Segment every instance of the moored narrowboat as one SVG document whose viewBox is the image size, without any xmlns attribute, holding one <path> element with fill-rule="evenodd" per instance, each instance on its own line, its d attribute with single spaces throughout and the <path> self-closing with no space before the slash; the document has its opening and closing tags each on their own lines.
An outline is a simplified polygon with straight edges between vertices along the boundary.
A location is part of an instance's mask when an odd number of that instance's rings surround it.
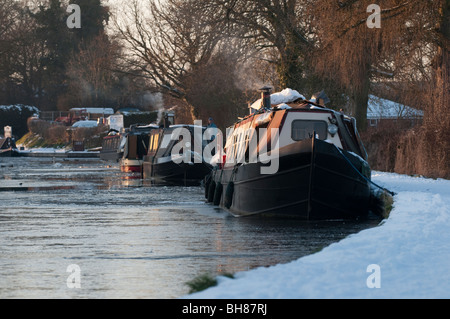
<svg viewBox="0 0 450 319">
<path fill-rule="evenodd" d="M 15 141 L 14 139 L 10 137 L 5 137 L 7 138 L 0 138 L 0 156 L 3 157 L 13 157 L 20 156 L 20 154 L 16 146 Z"/>
<path fill-rule="evenodd" d="M 159 126 L 150 124 L 152 125 L 135 125 L 131 126 L 129 132 L 125 133 L 123 137 L 125 139 L 122 141 L 123 145 L 119 147 L 123 149 L 123 153 L 122 158 L 119 160 L 121 172 L 125 172 L 142 173 L 143 158 L 147 154 L 148 150 L 149 139 L 149 135 L 153 130 L 157 130 Z"/>
<path fill-rule="evenodd" d="M 210 141 L 203 138 L 206 127 L 195 125 L 180 124 L 167 126 L 151 132 L 149 136 L 149 146 L 147 155 L 143 158 L 143 178 L 179 185 L 199 185 L 206 175 L 210 173 L 212 166 L 206 162 L 203 156 L 203 151 L 205 147 Z"/>
<path fill-rule="evenodd" d="M 205 180 L 205 195 L 210 201 L 227 209 L 235 216 L 262 215 L 294 217 L 309 220 L 332 219 L 354 219 L 367 216 L 371 194 L 370 178 L 371 172 L 367 160 L 367 155 L 358 133 L 355 119 L 317 103 L 306 99 L 296 91 L 289 89 L 270 95 L 268 88 L 264 88 L 262 98 L 253 104 L 254 112 L 238 122 L 229 129 L 233 132 L 228 135 L 223 153 L 218 156 L 219 163 Z"/>
<path fill-rule="evenodd" d="M 116 130 L 111 129 L 108 133 L 108 135 L 104 137 L 102 143 L 102 147 L 99 154 L 100 159 L 107 161 L 118 162 L 123 155 L 123 149 L 120 148 L 121 140 L 123 139 L 123 135 Z"/>
</svg>

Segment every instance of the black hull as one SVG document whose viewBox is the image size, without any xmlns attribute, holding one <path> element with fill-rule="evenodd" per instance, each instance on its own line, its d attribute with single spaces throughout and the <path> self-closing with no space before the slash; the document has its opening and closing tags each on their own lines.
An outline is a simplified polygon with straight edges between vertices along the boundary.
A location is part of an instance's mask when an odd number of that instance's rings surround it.
<svg viewBox="0 0 450 319">
<path fill-rule="evenodd" d="M 3 149 L 5 150 L 0 150 L 0 157 L 18 157 L 22 155 L 15 149 Z"/>
<path fill-rule="evenodd" d="M 338 219 L 355 219 L 366 216 L 369 210 L 370 186 L 368 179 L 364 178 L 355 169 L 371 178 L 367 163 L 351 153 L 339 150 L 333 145 L 320 140 L 304 140 L 280 149 L 279 160 L 279 168 L 276 174 L 260 175 L 261 163 L 245 164 L 233 169 L 216 170 L 212 172 L 212 181 L 222 184 L 220 197 L 220 206 L 227 206 L 232 214 L 242 216 L 259 214 L 275 216 L 286 216 L 309 220 Z"/>
<path fill-rule="evenodd" d="M 172 161 L 167 161 L 169 162 L 155 164 L 148 161 L 144 161 L 143 166 L 143 178 L 146 179 L 158 180 L 178 185 L 199 185 L 206 175 L 211 172 L 211 166 L 205 163 L 195 163 L 191 165 L 183 163 L 177 164 Z"/>
<path fill-rule="evenodd" d="M 112 152 L 103 151 L 105 152 L 100 152 L 99 155 L 100 159 L 104 161 L 119 162 L 120 159 L 122 158 L 123 154 L 116 151 L 110 151 Z"/>
</svg>

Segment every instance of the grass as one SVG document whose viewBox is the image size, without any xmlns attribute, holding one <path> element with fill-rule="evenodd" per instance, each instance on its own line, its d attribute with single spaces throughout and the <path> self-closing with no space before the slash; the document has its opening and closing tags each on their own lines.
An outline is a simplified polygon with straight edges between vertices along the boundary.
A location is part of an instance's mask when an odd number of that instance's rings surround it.
<svg viewBox="0 0 450 319">
<path fill-rule="evenodd" d="M 376 215 L 383 219 L 387 219 L 389 217 L 390 213 L 394 206 L 394 200 L 393 196 L 386 191 L 382 190 L 376 190 L 372 189 L 371 191 L 370 210 Z"/>
<path fill-rule="evenodd" d="M 54 126 L 44 130 L 44 134 L 29 132 L 16 142 L 16 145 L 20 145 L 29 149 L 36 148 L 71 148 L 72 144 L 66 135 L 66 127 L 58 126 Z M 73 136 L 72 140 L 80 140 L 84 141 L 86 149 L 90 148 L 101 147 L 103 139 L 106 133 L 102 127 L 97 128 L 78 128 L 72 131 Z"/>
<path fill-rule="evenodd" d="M 67 143 L 66 143 L 60 139 L 54 142 L 49 141 L 40 136 L 40 135 L 29 132 L 16 142 L 16 145 L 20 145 L 24 146 L 28 148 L 39 148 L 44 147 L 63 148 L 67 146 Z"/>
<path fill-rule="evenodd" d="M 381 199 L 384 204 L 384 210 L 382 216 L 384 218 L 388 218 L 392 209 L 393 209 L 394 205 L 394 201 L 393 196 L 387 193 L 388 192 L 383 192 L 381 196 Z"/>
<path fill-rule="evenodd" d="M 190 288 L 189 293 L 189 294 L 201 291 L 217 285 L 217 277 L 213 277 L 212 275 L 208 274 L 202 274 L 187 282 L 186 285 Z M 234 278 L 233 274 L 226 273 L 221 275 L 230 278 Z"/>
</svg>

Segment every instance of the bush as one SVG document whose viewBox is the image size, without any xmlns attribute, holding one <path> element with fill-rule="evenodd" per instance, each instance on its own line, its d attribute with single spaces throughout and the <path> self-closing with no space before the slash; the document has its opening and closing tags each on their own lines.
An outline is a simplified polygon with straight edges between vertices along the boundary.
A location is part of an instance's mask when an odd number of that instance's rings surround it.
<svg viewBox="0 0 450 319">
<path fill-rule="evenodd" d="M 361 135 L 368 154 L 368 160 L 372 169 L 389 172 L 395 172 L 400 174 L 421 175 L 433 178 L 450 178 L 450 142 L 443 126 L 435 127 L 428 125 L 423 125 L 408 129 L 396 126 L 396 123 L 390 123 L 377 128 L 370 128 Z"/>
<path fill-rule="evenodd" d="M 51 125 L 50 122 L 49 122 L 35 118 L 29 118 L 27 121 L 27 125 L 29 132 L 40 135 L 40 136 L 44 137 L 44 136 Z"/>
<path fill-rule="evenodd" d="M 63 145 L 63 144 L 67 143 L 66 134 L 66 127 L 61 125 L 53 125 L 48 128 L 48 129 L 44 136 L 45 139 L 51 144 Z"/>
<path fill-rule="evenodd" d="M 395 167 L 397 150 L 400 137 L 403 134 L 404 130 L 400 129 L 393 123 L 388 122 L 375 128 L 370 127 L 366 132 L 362 132 L 361 135 L 364 145 L 368 154 L 368 161 L 372 169 L 382 171 L 393 172 Z"/>
<path fill-rule="evenodd" d="M 46 121 L 35 118 L 30 118 L 28 121 L 29 136 L 24 143 L 28 147 L 60 147 L 71 146 L 73 141 L 83 141 L 86 148 L 101 147 L 103 138 L 107 133 L 107 129 L 105 126 L 101 126 L 90 128 L 83 127 L 75 128 L 68 127 L 60 123 Z"/>
<path fill-rule="evenodd" d="M 84 141 L 85 148 L 93 148 L 102 146 L 103 137 L 107 134 L 107 126 L 99 126 L 97 127 L 81 127 L 73 129 L 70 129 L 72 136 L 72 141 Z"/>
<path fill-rule="evenodd" d="M 394 168 L 395 172 L 403 174 L 418 174 L 433 178 L 450 178 L 450 151 L 448 138 L 445 133 L 437 129 L 430 127 L 423 126 L 416 129 L 407 131 L 400 137 L 396 154 L 396 160 Z"/>
</svg>

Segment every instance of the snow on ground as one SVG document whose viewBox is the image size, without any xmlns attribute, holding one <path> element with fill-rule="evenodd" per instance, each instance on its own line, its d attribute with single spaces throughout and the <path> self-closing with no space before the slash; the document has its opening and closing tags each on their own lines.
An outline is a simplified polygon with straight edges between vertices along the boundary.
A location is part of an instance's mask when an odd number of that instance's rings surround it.
<svg viewBox="0 0 450 319">
<path fill-rule="evenodd" d="M 295 261 L 270 267 L 262 267 L 252 270 L 235 274 L 235 279 L 218 277 L 219 285 L 198 293 L 188 295 L 183 298 L 231 299 L 236 298 L 255 299 L 344 298 L 419 298 L 450 298 L 450 181 L 441 179 L 436 180 L 389 173 L 373 172 L 372 177 L 374 182 L 395 192 L 394 206 L 389 218 L 385 220 L 377 227 L 361 231 L 327 247 L 315 254 L 303 257 Z"/>
<path fill-rule="evenodd" d="M 31 148 L 29 149 L 25 147 L 22 145 L 18 144 L 17 147 L 24 147 L 24 150 L 21 150 L 21 153 L 65 153 L 67 150 L 64 148 L 57 149 L 55 148 L 44 148 L 46 147 L 40 148 Z"/>
</svg>

